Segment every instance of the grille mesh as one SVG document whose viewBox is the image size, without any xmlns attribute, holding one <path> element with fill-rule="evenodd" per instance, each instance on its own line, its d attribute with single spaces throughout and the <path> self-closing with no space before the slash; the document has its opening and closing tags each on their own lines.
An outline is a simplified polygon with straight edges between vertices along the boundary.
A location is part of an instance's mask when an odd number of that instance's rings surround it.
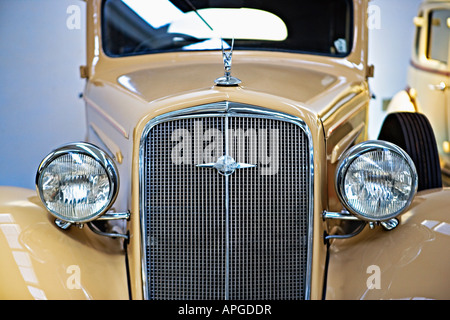
<svg viewBox="0 0 450 320">
<path fill-rule="evenodd" d="M 159 123 L 150 130 L 145 141 L 144 211 L 147 290 L 150 299 L 301 299 L 305 297 L 308 233 L 310 166 L 308 138 L 304 130 L 295 124 L 280 120 L 250 117 L 217 117 L 181 119 Z M 200 168 L 195 165 L 213 162 L 226 153 L 240 163 L 257 164 L 256 168 L 238 169 L 227 178 L 213 168 Z"/>
</svg>

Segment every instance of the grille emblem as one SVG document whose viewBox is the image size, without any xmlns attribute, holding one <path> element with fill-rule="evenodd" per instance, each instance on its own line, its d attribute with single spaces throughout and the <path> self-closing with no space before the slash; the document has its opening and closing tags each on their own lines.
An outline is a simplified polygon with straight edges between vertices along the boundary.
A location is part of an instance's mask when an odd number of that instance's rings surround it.
<svg viewBox="0 0 450 320">
<path fill-rule="evenodd" d="M 240 169 L 251 168 L 256 167 L 256 165 L 241 163 L 236 162 L 231 156 L 225 155 L 220 157 L 219 158 L 216 163 L 198 164 L 197 167 L 208 168 L 213 168 L 217 169 L 219 173 L 225 176 L 229 176 L 229 175 L 233 174 L 236 169 Z"/>
</svg>

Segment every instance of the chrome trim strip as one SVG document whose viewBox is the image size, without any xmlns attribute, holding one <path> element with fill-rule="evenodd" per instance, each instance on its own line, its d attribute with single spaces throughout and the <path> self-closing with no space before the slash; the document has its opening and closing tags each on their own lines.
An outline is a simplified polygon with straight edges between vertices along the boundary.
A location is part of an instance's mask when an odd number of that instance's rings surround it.
<svg viewBox="0 0 450 320">
<path fill-rule="evenodd" d="M 105 213 L 96 220 L 129 220 L 130 216 L 130 212 L 126 211 L 128 212 L 107 212 Z"/>
<path fill-rule="evenodd" d="M 229 281 L 230 269 L 229 265 L 230 257 L 230 240 L 229 242 L 230 236 L 229 224 L 230 216 L 230 191 L 229 184 L 230 178 L 228 174 L 225 177 L 225 300 L 229 300 Z M 228 151 L 229 143 L 229 118 L 227 115 L 225 118 L 225 156 L 229 156 L 229 149 Z"/>
<path fill-rule="evenodd" d="M 323 214 L 323 219 L 340 220 L 344 220 L 363 221 L 357 217 L 346 210 L 342 210 L 341 212 L 332 212 L 324 211 Z"/>
<path fill-rule="evenodd" d="M 311 281 L 313 244 L 314 206 L 314 149 L 313 145 L 312 134 L 309 128 L 303 120 L 295 116 L 261 107 L 250 105 L 226 101 L 197 106 L 171 112 L 157 116 L 149 121 L 144 128 L 140 139 L 139 152 L 139 200 L 140 206 L 139 210 L 141 227 L 141 272 L 143 287 L 143 293 L 144 299 L 149 299 L 148 284 L 146 271 L 146 256 L 147 240 L 145 236 L 146 227 L 144 211 L 145 206 L 144 195 L 144 180 L 146 169 L 144 158 L 145 152 L 145 142 L 151 129 L 160 123 L 183 119 L 192 118 L 219 117 L 239 117 L 260 118 L 285 121 L 297 125 L 303 130 L 307 137 L 309 146 L 310 164 L 310 176 L 309 191 L 310 195 L 308 207 L 309 207 L 308 218 L 307 261 L 305 281 L 305 299 L 309 300 L 311 296 Z"/>
</svg>

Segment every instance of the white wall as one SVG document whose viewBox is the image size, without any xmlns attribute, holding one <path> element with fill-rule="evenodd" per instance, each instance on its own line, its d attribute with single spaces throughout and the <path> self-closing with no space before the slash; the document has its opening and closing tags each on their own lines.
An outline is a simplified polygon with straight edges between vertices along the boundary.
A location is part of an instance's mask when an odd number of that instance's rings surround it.
<svg viewBox="0 0 450 320">
<path fill-rule="evenodd" d="M 71 141 L 83 140 L 85 135 L 84 109 L 83 104 L 77 95 L 83 90 L 84 82 L 79 76 L 79 66 L 85 63 L 85 29 L 84 2 L 77 0 L 0 0 L 0 185 L 9 185 L 34 188 L 34 178 L 37 167 L 42 158 L 55 147 Z M 383 115 L 381 108 L 382 100 L 391 97 L 396 92 L 403 89 L 406 83 L 406 71 L 409 60 L 413 29 L 412 20 L 416 13 L 420 0 L 375 0 L 370 3 L 379 7 L 380 20 L 370 32 L 370 62 L 376 66 L 375 77 L 369 81 L 376 98 L 372 102 L 370 117 L 370 138 L 376 138 Z M 81 10 L 81 28 L 69 29 L 66 21 L 72 22 L 72 12 L 66 13 L 70 5 L 77 5 Z"/>
<path fill-rule="evenodd" d="M 83 89 L 84 83 L 79 76 L 79 66 L 85 62 L 85 17 L 84 13 L 85 3 L 77 0 L 0 0 L 0 185 L 9 185 L 33 188 L 36 170 L 42 158 L 54 148 L 67 142 L 85 139 L 84 107 L 78 95 Z M 77 5 L 81 10 L 81 28 L 69 29 L 66 22 L 75 22 L 72 15 L 67 13 L 67 8 L 71 5 Z M 71 23 L 71 27 L 77 24 Z"/>
</svg>

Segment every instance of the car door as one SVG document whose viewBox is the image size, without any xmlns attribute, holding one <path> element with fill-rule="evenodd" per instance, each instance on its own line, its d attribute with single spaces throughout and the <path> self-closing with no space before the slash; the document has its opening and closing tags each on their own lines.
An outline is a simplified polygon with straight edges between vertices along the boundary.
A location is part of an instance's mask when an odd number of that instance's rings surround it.
<svg viewBox="0 0 450 320">
<path fill-rule="evenodd" d="M 437 9 L 430 11 L 429 18 L 429 30 L 427 52 L 427 57 L 431 62 L 436 63 L 438 67 L 436 71 L 435 76 L 431 78 L 428 84 L 429 95 L 433 96 L 435 103 L 446 113 L 442 114 L 445 121 L 445 129 L 441 137 L 442 149 L 444 158 L 449 158 L 450 152 L 450 106 L 448 98 L 449 86 L 449 71 L 450 19 L 450 9 Z M 446 161 L 450 166 L 450 161 Z"/>
<path fill-rule="evenodd" d="M 417 30 L 416 46 L 411 63 L 409 78 L 409 86 L 417 90 L 417 95 L 418 111 L 425 114 L 431 122 L 436 138 L 440 155 L 443 160 L 450 166 L 450 104 L 448 96 L 449 78 L 450 73 L 449 68 L 450 8 L 437 7 L 423 12 L 423 16 L 416 20 Z"/>
</svg>

